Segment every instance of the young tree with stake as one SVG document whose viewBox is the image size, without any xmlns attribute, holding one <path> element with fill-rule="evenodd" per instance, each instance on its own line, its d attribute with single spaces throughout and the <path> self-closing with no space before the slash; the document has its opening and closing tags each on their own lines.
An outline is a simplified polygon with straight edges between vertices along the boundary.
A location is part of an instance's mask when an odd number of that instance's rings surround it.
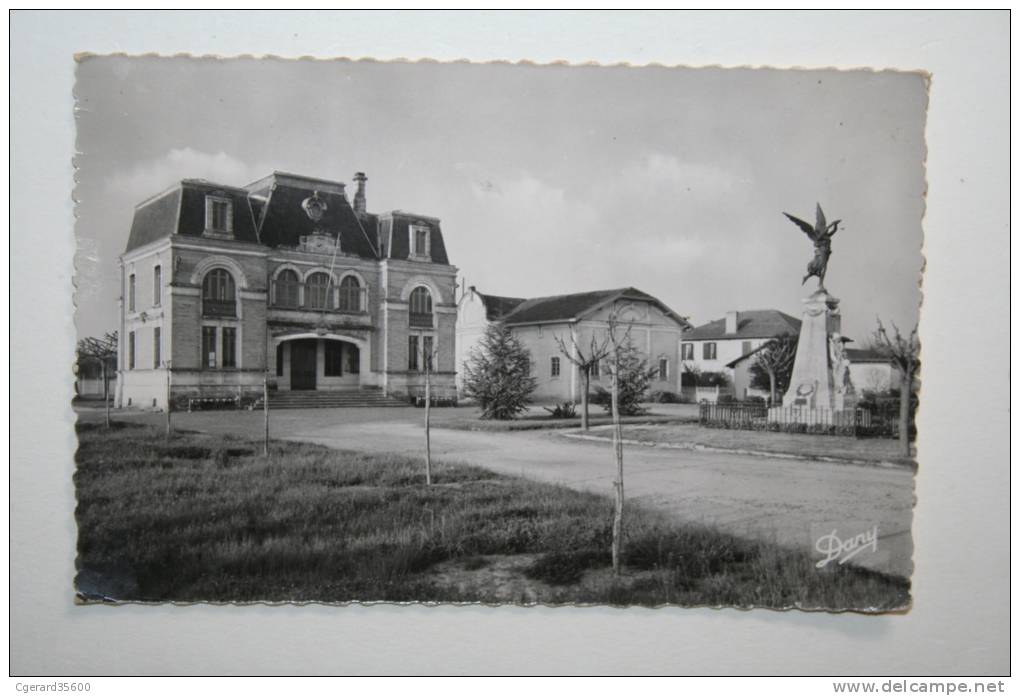
<svg viewBox="0 0 1020 696">
<path fill-rule="evenodd" d="M 611 409 L 613 426 L 613 446 L 616 465 L 616 477 L 614 481 L 615 500 L 612 533 L 612 562 L 614 574 L 618 577 L 621 573 L 623 550 L 624 479 L 622 427 L 620 413 L 620 384 L 622 376 L 622 363 L 621 359 L 630 348 L 630 336 L 632 325 L 628 325 L 626 331 L 620 336 L 618 322 L 615 314 L 610 314 L 608 332 L 610 344 Z"/>
</svg>

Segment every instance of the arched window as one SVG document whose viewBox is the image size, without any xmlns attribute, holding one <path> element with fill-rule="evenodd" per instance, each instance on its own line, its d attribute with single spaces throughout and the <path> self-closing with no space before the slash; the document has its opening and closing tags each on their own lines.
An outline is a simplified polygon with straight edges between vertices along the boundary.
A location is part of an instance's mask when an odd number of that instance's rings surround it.
<svg viewBox="0 0 1020 696">
<path fill-rule="evenodd" d="M 299 294 L 300 286 L 300 281 L 296 272 L 289 269 L 285 269 L 278 274 L 275 282 L 276 300 L 277 305 L 285 307 L 298 307 L 300 304 L 300 298 Z"/>
<path fill-rule="evenodd" d="M 323 272 L 317 272 L 310 275 L 306 281 L 305 294 L 305 301 L 306 307 L 313 309 L 331 309 L 333 306 L 330 296 L 330 278 L 328 274 Z"/>
<path fill-rule="evenodd" d="M 236 317 L 236 291 L 234 279 L 227 270 L 220 268 L 215 268 L 204 276 L 202 292 L 204 316 Z"/>
<path fill-rule="evenodd" d="M 339 310 L 344 311 L 355 312 L 362 311 L 361 300 L 361 286 L 359 281 L 356 276 L 349 275 L 344 277 L 340 284 L 339 295 Z"/>
<path fill-rule="evenodd" d="M 433 327 L 433 303 L 431 294 L 427 288 L 419 286 L 412 291 L 409 302 L 409 318 L 411 326 L 428 327 Z"/>
</svg>

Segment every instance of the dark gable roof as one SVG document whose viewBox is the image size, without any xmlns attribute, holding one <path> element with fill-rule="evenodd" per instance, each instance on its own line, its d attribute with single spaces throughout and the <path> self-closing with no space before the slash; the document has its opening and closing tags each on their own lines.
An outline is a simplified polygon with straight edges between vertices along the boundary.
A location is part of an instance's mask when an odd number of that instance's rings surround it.
<svg viewBox="0 0 1020 696">
<path fill-rule="evenodd" d="M 318 227 L 333 236 L 339 235 L 341 252 L 368 258 L 378 258 L 374 243 L 354 212 L 343 192 L 342 184 L 325 182 L 315 179 L 304 179 L 293 175 L 273 174 L 277 179 L 272 187 L 265 205 L 259 231 L 260 243 L 272 247 L 297 247 L 301 236 L 311 235 Z M 313 195 L 316 190 L 327 207 L 322 219 L 317 223 L 310 219 L 301 205 L 304 200 Z"/>
<path fill-rule="evenodd" d="M 620 300 L 633 300 L 650 302 L 658 307 L 669 316 L 682 325 L 687 321 L 656 298 L 632 287 L 624 288 L 528 299 L 518 302 L 504 315 L 493 317 L 508 325 L 519 325 L 577 320 L 605 305 Z M 505 300 L 516 301 L 517 298 L 499 298 Z"/>
<path fill-rule="evenodd" d="M 384 218 L 386 237 L 386 257 L 393 259 L 406 260 L 410 253 L 410 242 L 409 229 L 411 224 L 428 227 L 430 231 L 430 249 L 432 263 L 449 265 L 449 262 L 438 219 L 399 211 L 393 211 Z"/>
<path fill-rule="evenodd" d="M 683 337 L 684 341 L 693 340 L 706 340 L 768 338 L 783 334 L 799 334 L 801 321 L 787 314 L 777 310 L 750 310 L 739 312 L 737 332 L 732 334 L 727 334 L 725 330 L 725 318 L 713 321 L 686 332 Z"/>
<path fill-rule="evenodd" d="M 490 321 L 498 319 L 511 311 L 516 307 L 526 301 L 524 298 L 518 298 L 489 295 L 473 290 L 481 299 L 486 309 L 486 319 Z"/>
</svg>

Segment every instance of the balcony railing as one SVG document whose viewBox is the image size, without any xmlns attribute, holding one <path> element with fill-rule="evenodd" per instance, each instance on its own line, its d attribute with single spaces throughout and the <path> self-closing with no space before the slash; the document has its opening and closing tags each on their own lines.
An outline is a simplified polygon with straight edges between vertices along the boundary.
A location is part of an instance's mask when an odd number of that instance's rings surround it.
<svg viewBox="0 0 1020 696">
<path fill-rule="evenodd" d="M 305 283 L 283 283 L 273 280 L 272 285 L 272 306 L 278 308 L 355 313 L 363 313 L 367 311 L 367 287 L 344 287 L 316 285 Z"/>
<path fill-rule="evenodd" d="M 429 313 L 412 313 L 409 314 L 409 323 L 410 327 L 419 328 L 432 328 L 434 324 L 433 318 L 433 314 Z"/>
<path fill-rule="evenodd" d="M 236 305 L 236 300 L 218 300 L 206 298 L 202 299 L 203 312 L 203 316 L 208 317 L 230 317 L 232 318 L 237 316 Z"/>
</svg>

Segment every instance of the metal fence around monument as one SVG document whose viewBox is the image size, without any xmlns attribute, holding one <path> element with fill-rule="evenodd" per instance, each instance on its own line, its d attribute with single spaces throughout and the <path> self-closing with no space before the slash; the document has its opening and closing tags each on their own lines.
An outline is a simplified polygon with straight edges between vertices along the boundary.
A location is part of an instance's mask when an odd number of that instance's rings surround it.
<svg viewBox="0 0 1020 696">
<path fill-rule="evenodd" d="M 896 438 L 898 434 L 898 405 L 893 403 L 875 404 L 839 411 L 798 407 L 770 407 L 761 402 L 739 402 L 717 403 L 702 402 L 699 406 L 699 422 L 701 426 L 715 428 L 860 437 L 879 437 Z"/>
</svg>

